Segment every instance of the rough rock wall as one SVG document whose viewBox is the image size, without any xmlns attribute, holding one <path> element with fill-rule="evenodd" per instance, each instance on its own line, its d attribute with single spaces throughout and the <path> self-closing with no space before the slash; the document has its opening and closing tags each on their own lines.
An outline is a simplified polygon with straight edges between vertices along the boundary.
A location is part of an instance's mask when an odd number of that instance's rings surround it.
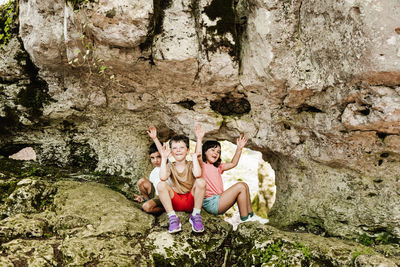
<svg viewBox="0 0 400 267">
<path fill-rule="evenodd" d="M 314 231 L 352 238 L 364 233 L 374 236 L 383 232 L 400 238 L 400 190 L 399 186 L 400 136 L 400 47 L 399 3 L 395 0 L 351 0 L 331 1 L 294 0 L 290 1 L 230 0 L 137 1 L 133 2 L 102 0 L 73 8 L 62 0 L 50 1 L 29 0 L 19 2 L 19 38 L 30 59 L 39 70 L 37 78 L 46 83 L 41 88 L 51 100 L 40 102 L 38 116 L 32 119 L 19 112 L 24 107 L 16 102 L 22 97 L 12 93 L 16 85 L 20 91 L 23 74 L 11 72 L 17 64 L 7 60 L 8 52 L 15 47 L 11 42 L 2 50 L 2 65 L 10 66 L 6 75 L 14 77 L 2 91 L 2 121 L 8 121 L 12 112 L 22 125 L 18 132 L 9 130 L 1 141 L 3 154 L 18 144 L 36 144 L 40 161 L 63 164 L 92 162 L 92 169 L 131 174 L 136 177 L 145 173 L 149 166 L 146 160 L 146 148 L 149 142 L 145 131 L 150 122 L 162 130 L 161 137 L 165 139 L 174 132 L 188 134 L 193 138 L 193 124 L 201 121 L 209 133 L 206 137 L 233 140 L 242 131 L 250 137 L 250 147 L 262 151 L 276 171 L 277 201 L 269 216 L 273 224 L 289 228 L 306 226 Z"/>
</svg>

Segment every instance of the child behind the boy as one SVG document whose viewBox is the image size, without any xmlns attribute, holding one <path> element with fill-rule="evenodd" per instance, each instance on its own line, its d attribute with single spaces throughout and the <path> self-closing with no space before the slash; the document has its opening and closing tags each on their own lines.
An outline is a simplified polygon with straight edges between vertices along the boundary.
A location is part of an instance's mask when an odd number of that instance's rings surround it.
<svg viewBox="0 0 400 267">
<path fill-rule="evenodd" d="M 143 203 L 142 208 L 145 212 L 150 213 L 159 213 L 164 211 L 162 204 L 158 196 L 158 191 L 157 186 L 160 181 L 159 174 L 161 162 L 161 156 L 159 150 L 162 146 L 157 137 L 157 132 L 155 126 L 150 126 L 147 132 L 149 136 L 155 142 L 150 145 L 148 152 L 150 158 L 151 164 L 155 167 L 150 174 L 149 179 L 143 178 L 139 179 L 137 184 L 141 195 L 134 194 L 135 197 L 134 200 Z M 168 181 L 169 185 L 170 183 L 169 179 Z"/>
</svg>

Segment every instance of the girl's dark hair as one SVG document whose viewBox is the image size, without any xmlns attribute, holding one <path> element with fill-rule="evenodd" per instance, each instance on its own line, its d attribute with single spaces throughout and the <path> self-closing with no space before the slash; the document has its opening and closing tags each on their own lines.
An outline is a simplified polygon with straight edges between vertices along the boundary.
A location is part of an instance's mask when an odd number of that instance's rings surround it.
<svg viewBox="0 0 400 267">
<path fill-rule="evenodd" d="M 217 141 L 213 140 L 209 140 L 205 142 L 202 147 L 202 158 L 203 162 L 206 162 L 206 157 L 205 153 L 208 149 L 213 148 L 215 148 L 220 147 L 221 149 L 221 144 Z M 221 163 L 221 152 L 220 155 L 217 161 L 213 164 L 215 167 L 219 167 L 219 166 Z"/>
</svg>

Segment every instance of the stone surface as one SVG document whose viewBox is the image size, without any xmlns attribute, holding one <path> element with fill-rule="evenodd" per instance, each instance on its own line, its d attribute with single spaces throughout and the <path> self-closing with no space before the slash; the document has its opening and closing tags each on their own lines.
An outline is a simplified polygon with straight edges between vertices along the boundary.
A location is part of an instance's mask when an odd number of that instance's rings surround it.
<svg viewBox="0 0 400 267">
<path fill-rule="evenodd" d="M 296 266 L 354 266 L 392 266 L 396 266 L 395 259 L 388 259 L 377 253 L 372 249 L 355 243 L 350 241 L 344 241 L 333 238 L 326 238 L 306 233 L 293 233 L 280 231 L 270 226 L 251 222 L 239 225 L 238 229 L 232 240 L 233 247 L 231 256 L 228 260 L 229 266 L 271 265 Z"/>
<path fill-rule="evenodd" d="M 191 263 L 198 264 L 214 255 L 220 255 L 209 262 L 219 262 L 224 257 L 222 248 L 232 230 L 232 226 L 220 218 L 204 213 L 204 220 L 207 231 L 203 234 L 193 234 L 188 220 L 189 214 L 179 212 L 183 227 L 183 231 L 175 236 L 168 233 L 168 219 L 165 213 L 157 218 L 140 210 L 137 205 L 127 199 L 121 194 L 111 190 L 103 185 L 95 183 L 84 183 L 69 181 L 60 181 L 52 185 L 57 190 L 52 203 L 39 212 L 27 214 L 12 215 L 0 221 L 0 247 L 2 251 L 1 262 L 5 264 L 18 262 L 33 266 L 40 266 L 46 262 L 50 262 L 54 265 L 60 264 L 66 266 L 93 264 L 104 266 L 116 265 L 121 266 L 137 265 L 152 266 L 167 262 L 178 265 Z M 19 184 L 34 184 L 35 180 L 30 178 L 19 181 Z M 16 210 L 15 203 L 7 202 L 9 209 Z"/>
<path fill-rule="evenodd" d="M 124 175 L 136 180 L 151 170 L 146 153 L 150 141 L 146 133 L 149 124 L 157 125 L 163 142 L 174 133 L 188 134 L 194 140 L 193 125 L 201 121 L 208 132 L 206 137 L 233 141 L 241 131 L 249 136 L 249 147 L 260 151 L 275 169 L 277 185 L 276 202 L 270 214 L 271 222 L 276 226 L 293 228 L 307 226 L 330 235 L 357 238 L 363 234 L 373 237 L 387 232 L 400 239 L 399 182 L 399 86 L 400 82 L 398 17 L 400 8 L 397 0 L 284 1 L 262 0 L 233 1 L 224 5 L 218 0 L 186 1 L 162 1 L 163 5 L 153 6 L 151 1 L 138 1 L 132 4 L 106 0 L 82 6 L 75 11 L 62 0 L 22 1 L 19 8 L 19 35 L 22 45 L 15 36 L 1 51 L 0 72 L 2 76 L 0 91 L 0 153 L 6 157 L 29 145 L 37 151 L 38 162 Z M 25 54 L 24 60 L 15 60 L 15 54 Z"/>
<path fill-rule="evenodd" d="M 177 214 L 181 221 L 182 227 L 182 231 L 173 235 L 169 234 L 166 230 L 168 227 L 168 217 L 165 212 L 158 218 L 159 226 L 153 228 L 151 232 L 146 239 L 145 246 L 152 249 L 150 253 L 156 266 L 162 265 L 185 266 L 189 266 L 204 265 L 205 262 L 210 265 L 220 265 L 225 252 L 222 248 L 232 231 L 232 226 L 228 223 L 217 217 L 203 211 L 202 215 L 204 226 L 204 233 L 197 234 L 192 232 L 192 228 L 189 222 L 189 213 L 178 212 Z"/>
<path fill-rule="evenodd" d="M 52 203 L 44 206 L 41 210 L 34 213 L 16 214 L 0 220 L 0 265 L 5 266 L 45 266 L 49 265 L 72 266 L 94 265 L 100 266 L 243 266 L 265 264 L 279 264 L 299 266 L 316 264 L 320 266 L 397 266 L 400 260 L 397 246 L 383 245 L 379 247 L 366 247 L 351 241 L 323 237 L 307 233 L 284 232 L 273 227 L 255 222 L 245 222 L 240 224 L 237 231 L 232 231 L 232 226 L 220 217 L 201 211 L 205 229 L 204 233 L 193 233 L 189 221 L 189 213 L 177 212 L 182 224 L 182 231 L 174 234 L 168 234 L 168 217 L 166 213 L 156 216 L 147 214 L 140 209 L 140 205 L 127 199 L 121 194 L 101 184 L 90 182 L 80 182 L 68 180 L 54 182 L 46 181 L 56 190 Z M 38 177 L 28 177 L 19 181 L 18 186 L 34 185 Z M 6 205 L 13 210 L 13 203 L 7 201 Z M 376 251 L 388 253 L 386 258 Z"/>
</svg>

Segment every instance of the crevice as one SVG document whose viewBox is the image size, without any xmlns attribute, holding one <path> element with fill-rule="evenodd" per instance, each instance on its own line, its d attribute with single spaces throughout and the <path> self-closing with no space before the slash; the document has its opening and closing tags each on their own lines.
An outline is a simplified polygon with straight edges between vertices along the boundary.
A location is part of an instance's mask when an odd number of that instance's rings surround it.
<svg viewBox="0 0 400 267">
<path fill-rule="evenodd" d="M 389 135 L 386 133 L 380 132 L 376 132 L 377 137 L 381 139 L 382 141 L 383 143 L 385 138 L 385 137 Z"/>
<path fill-rule="evenodd" d="M 389 155 L 389 153 L 385 153 L 387 152 L 383 153 L 380 155 L 380 157 L 385 158 L 387 158 Z"/>
<path fill-rule="evenodd" d="M 305 104 L 303 105 L 297 109 L 298 114 L 299 113 L 303 112 L 318 113 L 324 113 L 323 111 L 313 106 L 312 106 Z"/>
<path fill-rule="evenodd" d="M 200 40 L 203 40 L 203 36 L 201 28 L 202 27 L 200 22 L 201 14 L 200 10 L 199 1 L 197 0 L 191 0 L 190 11 L 191 9 L 191 14 L 194 20 L 195 24 L 195 30 L 198 44 L 198 48 L 197 65 L 197 70 L 193 80 L 192 85 L 196 82 L 195 81 L 199 79 L 199 75 L 201 71 L 201 60 L 203 52 L 202 41 Z"/>
<path fill-rule="evenodd" d="M 238 0 L 213 0 L 210 5 L 206 6 L 203 11 L 212 21 L 216 21 L 216 25 L 206 27 L 206 35 L 203 39 L 202 44 L 205 48 L 205 52 L 208 60 L 209 60 L 209 52 L 215 52 L 219 50 L 225 51 L 236 61 L 240 64 L 241 37 L 245 31 L 247 24 L 247 17 L 244 13 L 239 15 L 237 9 L 239 2 Z M 226 35 L 231 34 L 233 39 L 233 43 Z"/>
<path fill-rule="evenodd" d="M 193 107 L 197 104 L 193 101 L 188 99 L 189 100 L 181 101 L 174 104 L 177 104 L 189 110 L 194 110 Z"/>
<path fill-rule="evenodd" d="M 245 95 L 239 96 L 235 96 L 231 94 L 227 95 L 229 96 L 225 96 L 220 99 L 216 100 L 210 102 L 211 109 L 218 113 L 222 115 L 241 115 L 249 113 L 251 111 L 251 107 L 250 103 Z"/>
<path fill-rule="evenodd" d="M 171 6 L 172 2 L 171 0 L 153 0 L 153 13 L 150 19 L 150 21 L 146 40 L 142 43 L 139 46 L 142 52 L 150 49 L 150 55 L 147 57 L 143 57 L 140 59 L 148 59 L 151 65 L 155 65 L 153 58 L 154 51 L 153 50 L 154 40 L 155 36 L 161 34 L 163 30 L 163 25 L 165 13 L 165 10 Z"/>
</svg>

